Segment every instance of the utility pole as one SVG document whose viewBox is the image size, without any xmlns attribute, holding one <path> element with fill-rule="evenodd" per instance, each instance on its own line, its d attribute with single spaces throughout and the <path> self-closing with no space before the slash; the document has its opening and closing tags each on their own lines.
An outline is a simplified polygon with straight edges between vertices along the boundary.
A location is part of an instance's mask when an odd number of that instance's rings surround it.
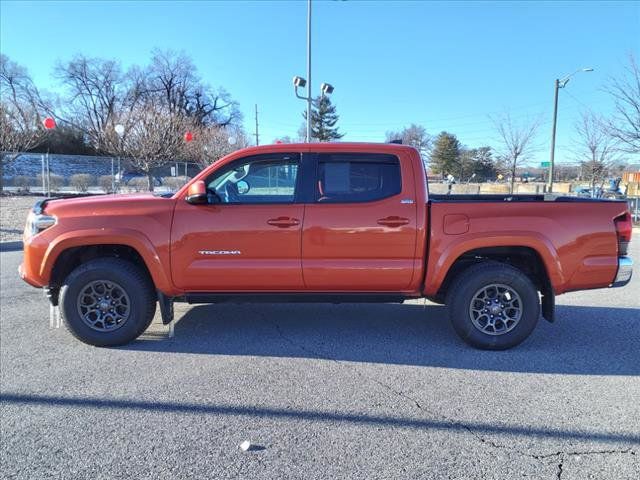
<svg viewBox="0 0 640 480">
<path fill-rule="evenodd" d="M 311 142 L 311 118 L 312 96 L 311 94 L 312 90 L 311 65 L 311 25 L 312 7 L 311 0 L 308 0 L 307 5 L 308 5 L 307 26 L 307 78 L 308 84 L 307 93 L 307 108 L 306 141 L 307 143 Z"/>
<path fill-rule="evenodd" d="M 255 106 L 255 130 L 256 146 L 260 145 L 259 144 L 259 133 L 258 114 L 258 108 L 256 103 Z"/>
<path fill-rule="evenodd" d="M 555 146 L 556 138 L 557 115 L 558 107 L 558 96 L 560 85 L 560 80 L 556 78 L 555 82 L 554 101 L 554 109 L 552 125 L 552 130 L 551 147 L 549 168 L 548 189 L 549 194 L 553 191 L 554 169 Z"/>
<path fill-rule="evenodd" d="M 579 69 L 561 79 L 556 79 L 554 86 L 554 108 L 552 128 L 551 149 L 549 167 L 548 190 L 549 194 L 553 191 L 554 173 L 554 164 L 555 150 L 558 104 L 558 94 L 560 88 L 565 88 L 570 79 L 578 72 L 592 72 L 594 68 L 588 67 L 586 68 Z"/>
</svg>

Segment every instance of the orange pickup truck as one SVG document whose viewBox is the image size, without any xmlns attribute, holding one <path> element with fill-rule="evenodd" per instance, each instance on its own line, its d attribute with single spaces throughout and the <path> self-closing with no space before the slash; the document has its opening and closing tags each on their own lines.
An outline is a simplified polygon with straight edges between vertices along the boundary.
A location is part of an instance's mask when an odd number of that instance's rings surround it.
<svg viewBox="0 0 640 480">
<path fill-rule="evenodd" d="M 24 261 L 19 270 L 22 278 L 32 286 L 45 288 L 52 305 L 59 306 L 67 328 L 81 341 L 98 346 L 114 346 L 132 341 L 148 327 L 159 304 L 163 323 L 172 322 L 174 301 L 194 303 L 243 302 L 397 302 L 424 297 L 447 305 L 454 328 L 464 341 L 478 348 L 505 349 L 521 343 L 533 330 L 540 316 L 553 322 L 555 295 L 577 290 L 623 286 L 630 281 L 633 261 L 626 255 L 633 227 L 626 202 L 534 195 L 496 195 L 466 196 L 429 194 L 424 167 L 417 150 L 398 144 L 325 143 L 268 145 L 240 150 L 211 165 L 174 195 L 132 194 L 44 200 L 37 203 L 29 215 L 24 235 Z"/>
</svg>

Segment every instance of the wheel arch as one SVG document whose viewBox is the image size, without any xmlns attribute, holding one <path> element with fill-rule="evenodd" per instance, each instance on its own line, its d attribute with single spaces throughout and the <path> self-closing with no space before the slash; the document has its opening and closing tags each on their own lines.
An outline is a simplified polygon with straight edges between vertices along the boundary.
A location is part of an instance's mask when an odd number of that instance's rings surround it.
<svg viewBox="0 0 640 480">
<path fill-rule="evenodd" d="M 165 262 L 161 261 L 161 256 L 146 237 L 137 231 L 111 233 L 105 229 L 97 233 L 93 231 L 87 232 L 75 232 L 70 235 L 61 236 L 49 245 L 42 263 L 41 272 L 42 277 L 49 279 L 49 287 L 54 289 L 59 287 L 69 273 L 80 264 L 95 258 L 108 257 L 123 258 L 143 268 L 156 287 L 166 293 L 173 293 L 175 289 L 170 281 L 170 274 L 166 271 L 164 263 L 168 264 L 168 250 L 165 256 Z"/>
<path fill-rule="evenodd" d="M 457 277 L 469 268 L 480 263 L 490 261 L 506 264 L 514 267 L 523 272 L 543 295 L 553 295 L 554 289 L 548 269 L 543 258 L 537 250 L 529 246 L 513 245 L 506 246 L 482 247 L 468 250 L 458 256 L 451 264 L 433 298 L 440 303 L 445 299 L 449 288 Z"/>
</svg>

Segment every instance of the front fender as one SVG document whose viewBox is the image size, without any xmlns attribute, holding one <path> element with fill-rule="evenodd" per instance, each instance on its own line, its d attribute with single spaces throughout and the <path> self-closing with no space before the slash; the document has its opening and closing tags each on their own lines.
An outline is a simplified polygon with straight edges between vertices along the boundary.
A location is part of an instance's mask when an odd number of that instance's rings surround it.
<svg viewBox="0 0 640 480">
<path fill-rule="evenodd" d="M 138 252 L 144 261 L 147 268 L 157 289 L 172 296 L 177 292 L 170 279 L 169 264 L 169 246 L 154 247 L 150 240 L 141 232 L 133 229 L 121 228 L 100 228 L 98 229 L 77 230 L 57 236 L 50 242 L 42 260 L 39 274 L 42 279 L 50 279 L 53 268 L 61 253 L 69 248 L 98 245 L 124 245 L 132 248 Z"/>
</svg>

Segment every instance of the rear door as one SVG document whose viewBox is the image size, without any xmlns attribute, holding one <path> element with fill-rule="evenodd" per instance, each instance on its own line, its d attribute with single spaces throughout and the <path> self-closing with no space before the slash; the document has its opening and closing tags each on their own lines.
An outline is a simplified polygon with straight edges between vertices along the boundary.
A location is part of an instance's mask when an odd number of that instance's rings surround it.
<svg viewBox="0 0 640 480">
<path fill-rule="evenodd" d="M 417 213 L 413 172 L 410 164 L 393 155 L 372 153 L 325 153 L 316 155 L 316 172 L 313 202 L 306 206 L 302 238 L 302 267 L 306 289 L 317 291 L 401 291 L 409 287 L 414 273 L 414 259 L 416 243 L 416 217 Z"/>
<path fill-rule="evenodd" d="M 301 235 L 304 207 L 297 199 L 299 179 L 300 153 L 258 155 L 237 160 L 211 174 L 205 181 L 213 203 L 206 205 L 192 205 L 180 199 L 175 209 L 171 241 L 171 260 L 173 281 L 177 287 L 189 291 L 247 291 L 300 290 L 304 288 L 301 267 Z"/>
</svg>

